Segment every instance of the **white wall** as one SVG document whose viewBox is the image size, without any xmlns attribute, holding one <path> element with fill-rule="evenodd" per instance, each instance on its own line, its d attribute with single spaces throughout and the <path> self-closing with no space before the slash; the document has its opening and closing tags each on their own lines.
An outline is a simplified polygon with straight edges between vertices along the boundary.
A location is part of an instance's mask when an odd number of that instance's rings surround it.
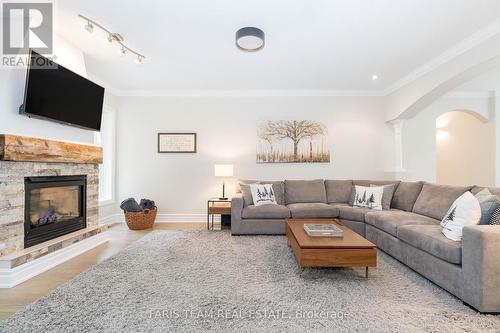
<svg viewBox="0 0 500 333">
<path fill-rule="evenodd" d="M 439 184 L 457 185 L 474 184 L 485 186 L 495 186 L 495 144 L 495 121 L 487 121 L 473 113 L 458 111 L 452 111 L 442 115 L 437 119 L 437 123 L 440 128 L 436 138 L 437 142 L 436 161 L 436 179 Z"/>
<path fill-rule="evenodd" d="M 117 115 L 117 162 L 118 200 L 133 196 L 139 199 L 145 197 L 156 200 L 162 214 L 205 214 L 207 198 L 219 195 L 220 184 L 213 174 L 213 164 L 218 163 L 233 163 L 235 168 L 235 178 L 256 178 L 261 179 L 370 178 L 379 179 L 384 177 L 384 140 L 387 127 L 384 123 L 384 112 L 380 98 L 292 97 L 120 97 Z M 256 126 L 259 121 L 267 119 L 306 119 L 324 122 L 329 128 L 329 140 L 332 162 L 328 164 L 256 164 Z M 198 136 L 198 154 L 157 154 L 157 132 L 196 132 Z M 230 194 L 234 192 L 234 179 L 229 187 Z"/>
</svg>

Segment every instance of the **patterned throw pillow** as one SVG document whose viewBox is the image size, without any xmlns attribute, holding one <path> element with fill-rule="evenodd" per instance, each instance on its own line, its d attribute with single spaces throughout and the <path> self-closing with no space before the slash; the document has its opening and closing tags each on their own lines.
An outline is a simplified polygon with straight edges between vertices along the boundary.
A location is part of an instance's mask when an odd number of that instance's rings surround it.
<svg viewBox="0 0 500 333">
<path fill-rule="evenodd" d="M 499 205 L 493 213 L 489 222 L 490 225 L 500 225 L 500 207 Z"/>
<path fill-rule="evenodd" d="M 389 184 L 387 185 L 382 185 L 384 188 L 382 200 L 382 209 L 385 210 L 390 210 L 391 205 L 392 201 L 396 188 L 396 184 Z M 378 185 L 370 184 L 370 187 L 376 187 L 380 185 Z"/>
<path fill-rule="evenodd" d="M 475 195 L 479 202 L 480 203 L 482 215 L 480 223 L 482 225 L 486 225 L 490 223 L 491 216 L 495 210 L 500 204 L 500 199 L 498 196 L 494 195 L 486 188 L 481 191 Z"/>
<path fill-rule="evenodd" d="M 371 209 L 376 210 L 382 210 L 382 199 L 384 191 L 384 186 L 374 187 L 367 187 L 355 185 L 355 192 L 353 204 L 354 207 L 362 207 Z"/>
<path fill-rule="evenodd" d="M 447 238 L 456 241 L 461 241 L 463 234 L 463 227 L 470 225 L 475 225 L 479 224 L 481 217 L 481 208 L 478 200 L 471 192 L 467 191 L 458 198 L 454 202 L 441 222 L 442 232 Z"/>
<path fill-rule="evenodd" d="M 249 184 L 252 195 L 253 202 L 255 206 L 267 205 L 272 204 L 277 204 L 272 184 Z"/>
</svg>

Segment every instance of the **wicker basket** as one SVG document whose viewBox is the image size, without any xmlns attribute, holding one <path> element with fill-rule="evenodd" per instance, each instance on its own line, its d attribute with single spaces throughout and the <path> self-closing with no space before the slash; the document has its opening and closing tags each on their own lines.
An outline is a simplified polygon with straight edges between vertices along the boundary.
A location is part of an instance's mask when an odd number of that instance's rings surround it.
<svg viewBox="0 0 500 333">
<path fill-rule="evenodd" d="M 146 209 L 141 212 L 131 212 L 125 211 L 125 216 L 126 222 L 130 230 L 142 230 L 152 228 L 157 214 L 157 207 L 150 210 Z"/>
</svg>

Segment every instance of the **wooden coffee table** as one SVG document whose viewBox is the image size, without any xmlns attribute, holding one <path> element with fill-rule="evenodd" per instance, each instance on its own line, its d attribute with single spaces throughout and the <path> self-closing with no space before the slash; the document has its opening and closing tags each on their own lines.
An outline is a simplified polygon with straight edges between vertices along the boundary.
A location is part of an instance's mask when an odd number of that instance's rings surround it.
<svg viewBox="0 0 500 333">
<path fill-rule="evenodd" d="M 368 267 L 376 267 L 377 259 L 377 250 L 375 245 L 358 234 L 348 228 L 337 219 L 286 219 L 286 233 L 289 245 L 293 250 L 296 260 L 300 267 L 365 267 L 365 275 L 368 279 Z M 344 234 L 344 238 L 316 237 L 309 237 L 302 227 L 305 223 L 324 224 L 329 223 L 333 223 L 343 230 Z"/>
</svg>

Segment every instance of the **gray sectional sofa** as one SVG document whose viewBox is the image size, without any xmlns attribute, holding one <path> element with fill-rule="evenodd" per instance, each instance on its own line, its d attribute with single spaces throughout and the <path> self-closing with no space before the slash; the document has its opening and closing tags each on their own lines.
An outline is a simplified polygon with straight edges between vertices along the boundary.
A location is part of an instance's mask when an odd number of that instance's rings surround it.
<svg viewBox="0 0 500 333">
<path fill-rule="evenodd" d="M 254 206 L 249 200 L 238 195 L 232 199 L 231 213 L 231 231 L 233 235 L 278 234 L 285 234 L 284 219 L 289 218 L 339 218 L 342 223 L 374 243 L 382 250 L 448 291 L 479 311 L 489 313 L 500 313 L 500 226 L 481 225 L 465 227 L 463 231 L 463 242 L 456 242 L 448 239 L 441 233 L 440 222 L 453 202 L 467 190 L 475 194 L 483 188 L 475 186 L 456 187 L 420 182 L 380 181 L 360 180 L 287 180 L 283 182 L 273 182 L 278 205 Z M 376 211 L 364 208 L 353 207 L 348 204 L 353 185 L 371 186 L 371 184 L 378 185 L 396 184 L 396 189 L 389 210 Z M 500 196 L 500 188 L 489 188 L 492 193 Z M 242 181 L 248 183 L 259 181 Z"/>
</svg>

